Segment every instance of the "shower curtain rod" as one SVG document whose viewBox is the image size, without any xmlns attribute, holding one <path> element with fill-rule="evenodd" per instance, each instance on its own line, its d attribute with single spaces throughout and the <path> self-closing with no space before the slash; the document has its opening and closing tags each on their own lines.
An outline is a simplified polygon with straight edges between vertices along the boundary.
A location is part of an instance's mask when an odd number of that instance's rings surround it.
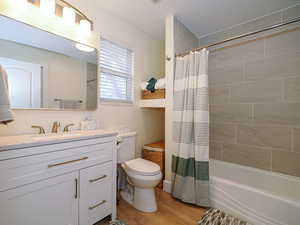
<svg viewBox="0 0 300 225">
<path fill-rule="evenodd" d="M 174 55 L 177 57 L 183 57 L 191 53 L 192 52 L 196 52 L 202 50 L 202 49 L 212 47 L 221 44 L 229 42 L 235 40 L 245 37 L 249 36 L 263 32 L 270 30 L 287 25 L 298 22 L 300 21 L 300 17 L 297 18 L 286 22 L 284 22 L 280 23 L 263 29 L 250 32 L 240 35 L 230 38 L 223 40 L 219 42 L 213 43 L 206 46 L 201 47 L 197 48 L 194 49 L 184 53 Z M 169 61 L 171 60 L 168 56 L 167 59 Z"/>
</svg>

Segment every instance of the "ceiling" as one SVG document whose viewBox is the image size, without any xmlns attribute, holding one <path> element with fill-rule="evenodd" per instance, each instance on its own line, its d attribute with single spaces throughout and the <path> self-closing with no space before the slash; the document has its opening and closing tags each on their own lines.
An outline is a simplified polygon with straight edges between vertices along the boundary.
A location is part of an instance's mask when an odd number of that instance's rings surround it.
<svg viewBox="0 0 300 225">
<path fill-rule="evenodd" d="M 199 37 L 224 29 L 279 10 L 300 3 L 300 0 L 107 0 L 94 0 L 99 7 L 121 18 L 159 39 L 164 40 L 164 31 L 165 17 L 173 14 L 194 33 Z"/>
</svg>

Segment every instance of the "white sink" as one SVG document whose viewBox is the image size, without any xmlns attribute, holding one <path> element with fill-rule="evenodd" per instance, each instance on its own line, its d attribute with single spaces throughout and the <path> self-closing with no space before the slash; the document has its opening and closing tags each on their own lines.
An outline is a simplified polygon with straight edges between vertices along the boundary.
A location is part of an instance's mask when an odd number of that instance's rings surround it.
<svg viewBox="0 0 300 225">
<path fill-rule="evenodd" d="M 33 135 L 30 137 L 36 140 L 48 140 L 64 138 L 70 138 L 82 136 L 82 134 L 78 133 L 60 133 L 56 134 L 45 134 L 37 135 Z"/>
</svg>

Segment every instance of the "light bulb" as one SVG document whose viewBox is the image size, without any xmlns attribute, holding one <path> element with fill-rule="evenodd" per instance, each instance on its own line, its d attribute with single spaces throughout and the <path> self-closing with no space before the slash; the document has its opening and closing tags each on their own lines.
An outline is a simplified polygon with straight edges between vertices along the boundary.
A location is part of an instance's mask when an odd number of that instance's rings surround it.
<svg viewBox="0 0 300 225">
<path fill-rule="evenodd" d="M 80 25 L 79 25 L 80 27 L 79 28 L 81 33 L 84 34 L 89 35 L 91 32 L 91 22 L 85 19 L 84 19 L 80 21 Z"/>
<path fill-rule="evenodd" d="M 43 14 L 47 16 L 51 17 L 55 15 L 56 4 L 55 0 L 40 0 L 40 9 Z"/>
<path fill-rule="evenodd" d="M 93 52 L 95 49 L 86 45 L 78 43 L 76 44 L 76 48 L 80 50 L 80 51 L 89 52 Z"/>
<path fill-rule="evenodd" d="M 63 10 L 63 20 L 65 24 L 70 25 L 75 25 L 76 21 L 76 15 L 75 10 L 69 7 L 64 7 Z"/>
</svg>

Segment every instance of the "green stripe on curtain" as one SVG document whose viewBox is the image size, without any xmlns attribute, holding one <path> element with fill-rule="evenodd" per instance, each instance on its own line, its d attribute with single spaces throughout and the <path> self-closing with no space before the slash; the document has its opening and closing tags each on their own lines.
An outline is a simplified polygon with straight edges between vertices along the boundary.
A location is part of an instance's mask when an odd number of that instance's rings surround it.
<svg viewBox="0 0 300 225">
<path fill-rule="evenodd" d="M 195 177 L 196 180 L 203 180 L 208 181 L 209 179 L 209 162 L 205 161 L 195 161 L 195 158 L 190 158 L 186 159 L 178 157 L 173 155 L 172 158 L 172 173 L 184 177 L 190 176 L 191 177 Z"/>
</svg>

